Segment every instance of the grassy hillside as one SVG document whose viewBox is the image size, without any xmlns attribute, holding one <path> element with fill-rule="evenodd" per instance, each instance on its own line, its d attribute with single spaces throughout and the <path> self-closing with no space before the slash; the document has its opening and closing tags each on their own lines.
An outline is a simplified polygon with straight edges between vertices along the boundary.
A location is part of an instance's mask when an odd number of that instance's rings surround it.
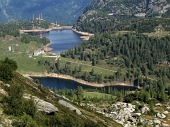
<svg viewBox="0 0 170 127">
<path fill-rule="evenodd" d="M 37 72 L 42 73 L 40 72 L 45 72 L 46 65 L 45 64 L 41 65 L 38 64 L 38 60 L 40 63 L 40 61 L 44 63 L 47 59 L 47 61 L 53 61 L 54 63 L 55 58 L 42 57 L 42 55 L 38 56 L 33 56 L 33 52 L 43 47 L 45 47 L 41 44 L 33 41 L 28 44 L 21 42 L 20 38 L 10 37 L 12 36 L 8 36 L 5 38 L 1 38 L 0 43 L 0 48 L 1 46 L 0 53 L 0 58 L 1 60 L 6 58 L 7 57 L 16 61 L 18 65 L 18 70 L 16 71 L 23 72 Z M 9 51 L 9 47 L 13 48 L 11 49 L 13 50 Z"/>
<path fill-rule="evenodd" d="M 108 126 L 108 125 L 113 127 L 116 126 L 118 127 L 121 126 L 110 119 L 108 119 L 103 116 L 96 114 L 93 112 L 88 111 L 73 103 L 68 101 L 71 105 L 75 107 L 82 112 L 82 115 L 78 115 L 75 111 L 71 111 L 67 108 L 58 103 L 59 100 L 62 100 L 62 97 L 55 94 L 49 90 L 45 88 L 44 88 L 39 84 L 37 84 L 26 78 L 16 72 L 14 72 L 14 76 L 12 80 L 7 83 L 11 86 L 9 87 L 8 88 L 5 82 L 1 82 L 0 88 L 1 92 L 3 88 L 8 94 L 9 95 L 5 94 L 3 95 L 0 91 L 0 112 L 3 112 L 3 115 L 0 116 L 0 124 L 8 126 L 10 126 L 10 123 L 7 123 L 6 120 L 12 120 L 12 124 L 14 125 L 21 126 L 35 126 L 33 127 L 40 126 L 57 126 L 64 127 L 68 126 L 81 127 L 85 126 L 86 127 L 96 127 L 100 126 L 101 127 Z M 13 95 L 13 99 L 21 98 L 22 102 L 22 103 L 26 103 L 28 101 L 21 96 L 17 96 L 22 93 L 19 91 L 23 92 L 24 96 L 29 95 L 30 95 L 34 98 L 35 97 L 43 100 L 54 105 L 54 106 L 58 108 L 58 111 L 50 114 L 46 113 L 42 111 L 36 111 L 34 115 L 29 114 L 33 109 L 34 104 L 33 103 L 31 107 L 31 102 L 28 103 L 30 107 L 29 108 L 30 112 L 20 113 L 19 114 L 20 110 L 25 110 L 21 107 L 18 107 L 18 105 L 21 105 L 20 101 L 17 103 L 12 100 L 10 101 L 11 95 Z M 13 105 L 12 111 L 9 114 L 11 103 L 12 105 L 11 101 L 16 105 Z M 13 90 L 11 91 L 12 87 L 16 89 L 17 93 Z M 14 93 L 16 94 L 15 95 L 12 94 Z M 6 105 L 6 107 L 3 106 Z"/>
</svg>

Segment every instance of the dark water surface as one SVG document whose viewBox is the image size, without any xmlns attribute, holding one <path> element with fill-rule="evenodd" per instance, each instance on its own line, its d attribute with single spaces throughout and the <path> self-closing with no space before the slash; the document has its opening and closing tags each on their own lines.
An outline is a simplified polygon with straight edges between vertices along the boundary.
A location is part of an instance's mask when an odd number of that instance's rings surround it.
<svg viewBox="0 0 170 127">
<path fill-rule="evenodd" d="M 94 87 L 82 84 L 75 81 L 58 78 L 48 77 L 31 77 L 35 80 L 36 79 L 38 79 L 40 82 L 44 87 L 55 88 L 59 90 L 59 89 L 61 90 L 65 88 L 70 89 L 77 89 L 78 86 L 80 86 L 84 89 L 90 88 L 91 89 L 96 89 L 96 87 Z M 123 90 L 132 90 L 136 89 L 134 87 L 124 86 L 112 86 L 110 87 L 115 88 L 119 90 L 125 89 Z M 109 87 L 105 87 L 106 89 Z"/>
<path fill-rule="evenodd" d="M 84 88 L 94 88 L 96 87 L 87 86 L 71 80 L 62 79 L 60 78 L 46 77 L 32 77 L 34 80 L 37 79 L 39 80 L 41 84 L 45 87 L 60 89 L 60 90 L 65 88 L 70 89 L 77 89 L 78 86 L 82 86 Z"/>
<path fill-rule="evenodd" d="M 45 33 L 42 35 L 46 37 L 50 40 L 51 40 L 52 43 L 51 48 L 53 48 L 53 50 L 51 52 L 57 53 L 65 51 L 71 48 L 73 48 L 78 45 L 80 44 L 78 43 L 82 42 L 82 39 L 79 37 L 81 36 L 71 30 L 52 30 L 54 31 L 50 31 L 49 33 Z"/>
</svg>

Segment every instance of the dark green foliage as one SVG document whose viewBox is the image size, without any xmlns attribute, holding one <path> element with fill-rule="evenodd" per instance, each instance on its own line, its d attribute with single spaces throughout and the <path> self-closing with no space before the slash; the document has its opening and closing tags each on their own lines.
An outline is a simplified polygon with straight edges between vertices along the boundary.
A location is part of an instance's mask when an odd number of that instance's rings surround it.
<svg viewBox="0 0 170 127">
<path fill-rule="evenodd" d="M 23 88 L 21 86 L 17 85 L 11 85 L 9 89 L 8 94 L 9 96 L 4 98 L 4 103 L 6 103 L 6 105 L 4 111 L 6 114 L 15 115 L 13 116 L 18 116 L 23 115 L 24 100 L 23 99 Z"/>
<path fill-rule="evenodd" d="M 77 98 L 77 100 L 79 104 L 80 104 L 83 98 L 83 88 L 80 86 L 79 85 L 76 92 Z"/>
<path fill-rule="evenodd" d="M 32 117 L 34 117 L 37 111 L 37 108 L 35 104 L 33 99 L 29 99 L 31 100 L 24 100 L 24 104 L 23 111 L 28 115 Z"/>
<path fill-rule="evenodd" d="M 2 62 L 5 64 L 7 64 L 11 67 L 12 71 L 18 70 L 17 69 L 18 67 L 16 62 L 13 60 L 8 58 L 4 58 L 6 59 Z"/>
<path fill-rule="evenodd" d="M 130 103 L 134 101 L 135 99 L 136 101 L 136 96 L 133 94 L 128 94 L 128 95 L 124 97 L 124 101 L 127 103 Z"/>
<path fill-rule="evenodd" d="M 20 36 L 19 35 L 19 30 L 16 25 L 15 23 L 7 24 L 0 23 L 0 37 L 5 37 L 6 35 L 10 35 L 16 37 Z"/>
<path fill-rule="evenodd" d="M 25 100 L 23 97 L 23 92 L 24 94 L 23 87 L 24 86 L 12 84 L 8 89 L 7 87 L 8 93 L 8 97 L 4 97 L 3 102 L 6 106 L 5 105 L 4 111 L 7 115 L 8 114 L 16 116 L 21 116 L 25 113 L 30 116 L 33 117 L 34 117 L 35 113 L 36 113 L 37 109 L 33 100 L 32 99 L 28 100 Z"/>
<path fill-rule="evenodd" d="M 156 114 L 154 110 L 154 105 L 152 99 L 149 103 L 150 113 L 151 115 L 155 115 Z"/>
<path fill-rule="evenodd" d="M 16 62 L 11 59 L 6 58 L 5 60 L 0 62 L 0 80 L 5 81 L 10 81 L 13 77 L 13 71 L 15 71 L 18 67 Z"/>
<path fill-rule="evenodd" d="M 34 41 L 41 44 L 45 45 L 49 43 L 50 41 L 46 38 L 45 37 L 41 38 L 37 36 L 27 35 L 29 34 L 23 34 L 21 37 L 21 42 L 27 43 L 31 43 L 29 42 Z"/>
<path fill-rule="evenodd" d="M 35 81 L 36 84 L 40 84 L 39 80 L 37 78 Z"/>
<path fill-rule="evenodd" d="M 23 117 L 22 115 L 18 121 L 14 121 L 12 125 L 14 126 L 21 127 L 38 127 L 37 123 L 34 121 L 32 117 L 26 114 L 23 115 Z"/>
<path fill-rule="evenodd" d="M 8 64 L 4 64 L 0 63 L 0 80 L 5 81 L 10 81 L 13 77 L 13 72 L 11 66 Z"/>
</svg>

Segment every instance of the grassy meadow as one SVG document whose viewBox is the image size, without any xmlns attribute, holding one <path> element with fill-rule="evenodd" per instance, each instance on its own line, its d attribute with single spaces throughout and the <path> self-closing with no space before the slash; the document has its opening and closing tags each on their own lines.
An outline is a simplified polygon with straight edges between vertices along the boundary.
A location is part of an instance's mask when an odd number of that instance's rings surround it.
<svg viewBox="0 0 170 127">
<path fill-rule="evenodd" d="M 100 99 L 105 98 L 111 99 L 112 97 L 112 95 L 110 94 L 101 93 L 97 92 L 92 92 L 84 91 L 83 94 L 84 97 L 92 98 L 96 98 Z"/>
<path fill-rule="evenodd" d="M 19 38 L 7 37 L 9 38 L 1 38 L 0 41 L 0 60 L 3 60 L 7 57 L 16 61 L 18 65 L 18 67 L 17 71 L 21 73 L 25 73 L 38 72 L 38 73 L 45 72 L 43 65 L 39 66 L 38 65 L 38 61 L 43 59 L 44 60 L 53 61 L 56 59 L 54 58 L 45 58 L 41 56 L 43 55 L 36 56 L 32 56 L 33 52 L 38 49 L 43 47 L 42 45 L 38 44 L 35 42 L 31 42 L 28 44 L 22 43 Z M 9 46 L 11 47 L 12 51 L 9 51 Z"/>
</svg>

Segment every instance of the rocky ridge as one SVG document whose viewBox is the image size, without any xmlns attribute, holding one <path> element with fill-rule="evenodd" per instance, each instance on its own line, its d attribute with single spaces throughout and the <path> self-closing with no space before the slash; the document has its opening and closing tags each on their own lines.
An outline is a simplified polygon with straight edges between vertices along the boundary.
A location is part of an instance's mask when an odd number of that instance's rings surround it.
<svg viewBox="0 0 170 127">
<path fill-rule="evenodd" d="M 81 30 L 81 24 L 86 24 L 89 22 L 97 22 L 94 24 L 98 24 L 96 23 L 100 21 L 104 22 L 107 21 L 113 22 L 112 21 L 113 16 L 115 19 L 122 17 L 125 18 L 125 17 L 129 18 L 136 17 L 160 17 L 165 14 L 169 15 L 170 6 L 170 2 L 167 0 L 135 0 L 137 1 L 129 0 L 130 1 L 125 0 L 119 1 L 119 2 L 115 0 L 94 0 L 92 3 L 87 6 L 84 12 L 78 19 L 75 25 L 75 27 L 77 30 Z"/>
</svg>

